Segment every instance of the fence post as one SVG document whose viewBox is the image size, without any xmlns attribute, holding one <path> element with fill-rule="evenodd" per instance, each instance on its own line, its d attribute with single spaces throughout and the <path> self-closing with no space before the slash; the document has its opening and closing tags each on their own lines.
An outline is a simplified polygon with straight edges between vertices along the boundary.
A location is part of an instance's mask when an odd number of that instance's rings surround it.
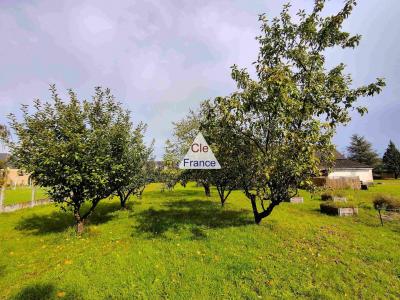
<svg viewBox="0 0 400 300">
<path fill-rule="evenodd" d="M 32 208 L 35 204 L 35 187 L 36 186 L 32 185 L 31 201 L 31 206 Z"/>
<path fill-rule="evenodd" d="M 381 226 L 384 226 L 383 221 L 381 214 L 381 208 L 378 208 L 379 217 L 380 217 Z"/>
<path fill-rule="evenodd" d="M 0 190 L 0 212 L 4 211 L 3 210 L 4 200 L 5 191 L 4 193 L 5 190 L 5 188 L 3 185 Z"/>
</svg>

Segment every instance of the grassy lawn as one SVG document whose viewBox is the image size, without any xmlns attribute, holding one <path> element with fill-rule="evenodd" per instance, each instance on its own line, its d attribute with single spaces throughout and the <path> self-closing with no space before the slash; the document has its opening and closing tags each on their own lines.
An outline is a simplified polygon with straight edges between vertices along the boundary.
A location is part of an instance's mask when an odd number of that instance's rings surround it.
<svg viewBox="0 0 400 300">
<path fill-rule="evenodd" d="M 400 181 L 384 181 L 366 191 L 350 192 L 361 207 L 359 216 L 343 218 L 323 215 L 319 212 L 320 201 L 304 192 L 305 204 L 282 203 L 261 225 L 254 225 L 249 203 L 241 192 L 234 192 L 224 209 L 220 207 L 215 189 L 211 198 L 206 198 L 201 190 L 193 185 L 161 193 L 159 184 L 153 184 L 146 189 L 142 200 L 135 200 L 128 211 L 120 211 L 116 201 L 103 201 L 93 216 L 85 234 L 78 239 L 69 225 L 73 223 L 71 215 L 61 212 L 51 205 L 0 215 L 0 299 L 131 299 L 135 298 L 156 299 L 160 298 L 181 299 L 294 298 L 341 299 L 345 297 L 361 299 L 400 299 L 400 220 L 388 222 L 381 228 L 376 211 L 372 210 L 371 200 L 374 194 L 385 193 L 400 195 Z"/>
<path fill-rule="evenodd" d="M 5 192 L 5 198 L 4 205 L 10 205 L 18 203 L 30 202 L 31 201 L 32 189 L 29 187 L 16 187 L 16 189 L 6 189 Z M 41 188 L 36 188 L 35 195 L 35 200 L 37 200 L 46 199 L 47 197 L 45 189 Z"/>
</svg>

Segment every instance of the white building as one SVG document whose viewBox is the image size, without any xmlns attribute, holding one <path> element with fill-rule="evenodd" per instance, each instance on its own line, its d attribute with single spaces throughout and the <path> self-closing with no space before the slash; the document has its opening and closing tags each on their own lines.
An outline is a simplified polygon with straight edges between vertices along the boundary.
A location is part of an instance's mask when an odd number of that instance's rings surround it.
<svg viewBox="0 0 400 300">
<path fill-rule="evenodd" d="M 335 163 L 332 169 L 331 173 L 328 174 L 328 178 L 352 177 L 358 176 L 360 180 L 364 184 L 368 184 L 373 182 L 373 174 L 372 172 L 373 168 L 369 166 L 347 159 L 336 159 Z"/>
<path fill-rule="evenodd" d="M 347 159 L 340 153 L 336 151 L 335 154 L 335 160 L 334 165 L 331 171 L 327 176 L 328 178 L 332 178 L 359 177 L 360 181 L 364 184 L 368 184 L 373 182 L 373 176 L 372 167 L 358 162 Z"/>
</svg>

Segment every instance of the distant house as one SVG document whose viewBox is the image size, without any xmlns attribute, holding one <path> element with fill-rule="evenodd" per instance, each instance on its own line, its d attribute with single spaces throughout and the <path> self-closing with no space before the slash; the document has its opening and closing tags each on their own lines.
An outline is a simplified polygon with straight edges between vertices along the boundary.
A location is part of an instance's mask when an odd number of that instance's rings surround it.
<svg viewBox="0 0 400 300">
<path fill-rule="evenodd" d="M 10 159 L 10 154 L 6 153 L 0 153 L 0 161 L 5 161 L 6 163 L 6 185 L 13 186 L 25 186 L 30 185 L 31 181 L 30 179 L 30 175 L 25 173 L 21 170 L 12 165 L 13 164 L 9 161 Z"/>
<path fill-rule="evenodd" d="M 330 179 L 353 178 L 358 177 L 360 182 L 367 185 L 373 182 L 373 172 L 372 174 L 373 167 L 351 160 L 345 158 L 342 154 L 335 150 L 335 161 L 333 167 L 328 174 L 327 170 L 322 169 L 322 174 Z"/>
</svg>

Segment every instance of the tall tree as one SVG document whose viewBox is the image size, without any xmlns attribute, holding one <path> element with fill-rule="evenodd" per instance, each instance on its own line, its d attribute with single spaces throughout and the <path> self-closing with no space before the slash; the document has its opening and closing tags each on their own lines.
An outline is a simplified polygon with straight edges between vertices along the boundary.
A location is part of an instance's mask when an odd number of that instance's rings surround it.
<svg viewBox="0 0 400 300">
<path fill-rule="evenodd" d="M 247 165 L 251 159 L 251 153 L 248 152 L 248 147 L 244 144 L 237 140 L 232 131 L 224 125 L 223 117 L 216 108 L 215 109 L 210 101 L 204 101 L 201 106 L 200 114 L 204 117 L 201 118 L 201 129 L 221 167 L 221 169 L 211 170 L 207 170 L 204 176 L 208 176 L 210 183 L 216 187 L 222 207 L 233 190 L 238 188 L 241 182 L 246 176 Z"/>
<path fill-rule="evenodd" d="M 348 0 L 337 14 L 329 16 L 323 16 L 324 0 L 316 0 L 312 12 L 308 14 L 302 9 L 297 13 L 298 21 L 294 21 L 289 12 L 290 4 L 285 5 L 279 17 L 270 20 L 264 15 L 260 16 L 262 34 L 257 39 L 260 44 L 260 51 L 255 65 L 257 78 L 253 79 L 247 70 L 232 66 L 232 77 L 237 83 L 238 91 L 226 98 L 217 98 L 215 102 L 216 108 L 223 115 L 224 123 L 235 135 L 237 141 L 244 141 L 252 153 L 252 160 L 248 167 L 253 179 L 243 183 L 244 194 L 250 199 L 256 224 L 269 215 L 277 205 L 295 195 L 299 186 L 312 187 L 311 177 L 318 172 L 319 159 L 317 153 L 332 164 L 333 158 L 333 148 L 331 140 L 337 126 L 351 121 L 349 111 L 355 109 L 362 115 L 366 112 L 366 108 L 356 105 L 357 98 L 365 96 L 372 96 L 380 92 L 385 85 L 384 80 L 380 79 L 367 85 L 353 88 L 350 75 L 344 73 L 345 65 L 341 63 L 328 71 L 325 61 L 326 50 L 333 47 L 354 48 L 359 44 L 361 36 L 342 31 L 343 22 L 350 16 L 356 1 Z M 264 206 L 264 202 L 268 202 L 268 206 Z"/>
<path fill-rule="evenodd" d="M 129 131 L 130 116 L 114 98 L 109 89 L 96 88 L 92 101 L 80 101 L 72 90 L 69 90 L 69 101 L 65 102 L 59 97 L 54 84 L 51 89 L 52 100 L 47 102 L 36 100 L 33 106 L 34 111 L 31 115 L 27 105 L 22 107 L 22 121 L 18 121 L 15 115 L 10 115 L 10 127 L 14 130 L 17 141 L 8 143 L 13 159 L 18 167 L 28 172 L 37 184 L 47 188 L 49 196 L 64 209 L 70 209 L 74 215 L 78 234 L 83 231 L 85 222 L 101 200 L 112 195 L 121 184 L 121 172 L 125 166 L 115 159 L 123 150 L 125 143 L 123 139 Z"/>
<path fill-rule="evenodd" d="M 385 170 L 394 174 L 396 180 L 399 177 L 400 173 L 400 152 L 397 148 L 395 144 L 390 140 L 389 144 L 384 154 L 382 159 Z"/>
<path fill-rule="evenodd" d="M 355 161 L 374 167 L 379 163 L 379 156 L 376 151 L 374 151 L 370 142 L 365 139 L 365 137 L 355 134 L 351 135 L 351 141 L 349 146 L 347 148 L 348 154 L 348 158 Z"/>
<path fill-rule="evenodd" d="M 193 141 L 198 133 L 199 132 L 203 116 L 200 111 L 194 111 L 190 110 L 187 116 L 185 116 L 182 120 L 173 123 L 173 131 L 171 143 L 171 149 L 175 154 L 179 161 L 183 158 L 189 149 Z M 184 184 L 190 180 L 194 180 L 203 187 L 206 196 L 211 196 L 211 190 L 210 173 L 213 170 L 205 170 L 197 169 L 189 170 L 191 169 L 181 171 L 180 176 L 180 181 Z"/>
<path fill-rule="evenodd" d="M 175 145 L 172 144 L 170 140 L 166 140 L 165 151 L 163 158 L 163 164 L 160 176 L 165 188 L 171 191 L 180 180 L 182 171 L 178 168 L 180 157 L 177 155 Z"/>
<path fill-rule="evenodd" d="M 149 173 L 148 164 L 152 158 L 153 148 L 153 144 L 149 147 L 146 146 L 144 142 L 144 136 L 146 125 L 141 122 L 133 131 L 127 130 L 120 131 L 125 133 L 125 137 L 121 137 L 125 144 L 118 156 L 115 157 L 115 162 L 123 166 L 123 170 L 120 171 L 121 181 L 116 193 L 120 200 L 121 208 L 126 209 L 126 203 L 132 194 L 137 196 L 141 195 L 145 187 L 148 183 L 150 174 Z"/>
</svg>

